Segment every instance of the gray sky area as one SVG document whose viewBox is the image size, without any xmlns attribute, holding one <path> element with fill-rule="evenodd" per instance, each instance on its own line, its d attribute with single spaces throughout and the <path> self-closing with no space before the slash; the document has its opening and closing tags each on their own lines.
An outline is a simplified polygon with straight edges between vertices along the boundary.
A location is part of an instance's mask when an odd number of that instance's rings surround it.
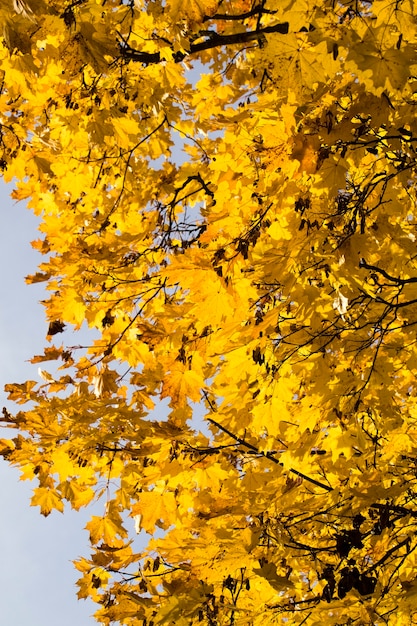
<svg viewBox="0 0 417 626">
<path fill-rule="evenodd" d="M 75 583 L 78 577 L 71 561 L 79 556 L 89 554 L 88 533 L 83 529 L 89 517 L 85 510 L 78 513 L 68 509 L 62 514 L 54 511 L 47 519 L 40 515 L 38 507 L 30 507 L 31 483 L 19 481 L 19 471 L 0 461 L 0 582 L 1 624 L 9 626 L 91 626 L 97 623 L 91 616 L 96 607 L 90 602 L 77 600 Z M 43 351 L 47 327 L 39 300 L 43 298 L 42 285 L 25 285 L 24 276 L 35 271 L 41 257 L 30 247 L 29 241 L 38 238 L 36 218 L 25 207 L 23 203 L 16 204 L 9 197 L 10 189 L 0 180 L 0 206 L 2 226 L 0 237 L 1 296 L 0 303 L 0 344 L 1 348 L 0 369 L 0 408 L 5 405 L 13 412 L 14 408 L 7 400 L 3 388 L 6 383 L 23 381 L 29 378 L 38 380 L 37 367 L 27 362 L 30 357 Z M 0 430 L 0 437 L 12 436 Z"/>
</svg>

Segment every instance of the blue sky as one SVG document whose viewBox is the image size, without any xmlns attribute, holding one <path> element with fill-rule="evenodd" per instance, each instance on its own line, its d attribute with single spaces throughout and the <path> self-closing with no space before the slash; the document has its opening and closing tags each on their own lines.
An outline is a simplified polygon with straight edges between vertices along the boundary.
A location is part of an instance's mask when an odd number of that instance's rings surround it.
<svg viewBox="0 0 417 626">
<path fill-rule="evenodd" d="M 19 481 L 19 471 L 0 461 L 0 579 L 1 623 L 10 626 L 90 626 L 97 623 L 91 616 L 95 609 L 94 603 L 77 600 L 75 582 L 78 577 L 71 561 L 81 555 L 89 555 L 88 534 L 83 528 L 89 517 L 86 511 L 75 512 L 68 509 L 62 514 L 54 511 L 47 519 L 40 515 L 38 507 L 30 507 L 31 483 Z M 34 272 L 40 260 L 39 254 L 32 250 L 29 242 L 38 237 L 36 219 L 23 203 L 14 203 L 9 196 L 11 189 L 0 180 L 0 203 L 2 218 L 2 227 L 0 237 L 1 297 L 0 304 L 0 391 L 1 397 L 0 408 L 5 405 L 14 413 L 14 408 L 7 400 L 3 388 L 6 383 L 23 381 L 29 378 L 38 380 L 37 367 L 27 362 L 34 354 L 43 352 L 47 325 L 44 319 L 43 308 L 39 302 L 43 297 L 42 285 L 25 285 L 24 276 Z M 12 436 L 2 431 L 0 436 Z"/>
</svg>

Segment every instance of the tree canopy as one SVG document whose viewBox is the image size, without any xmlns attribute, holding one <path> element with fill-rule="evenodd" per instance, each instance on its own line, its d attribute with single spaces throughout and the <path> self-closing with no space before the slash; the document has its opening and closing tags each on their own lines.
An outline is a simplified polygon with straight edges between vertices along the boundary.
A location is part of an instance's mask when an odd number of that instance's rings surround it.
<svg viewBox="0 0 417 626">
<path fill-rule="evenodd" d="M 40 366 L 40 379 L 6 385 L 11 404 L 3 410 L 2 424 L 16 430 L 1 442 L 0 454 L 36 484 L 32 501 L 45 516 L 68 505 L 78 510 L 101 498 L 104 512 L 88 522 L 92 551 L 74 564 L 80 573 L 78 596 L 98 602 L 96 617 L 100 624 L 214 626 L 414 624 L 417 619 L 417 340 L 416 156 L 417 16 L 413 0 L 115 0 L 3 0 L 0 9 L 3 37 L 0 47 L 0 165 L 4 181 L 14 181 L 13 198 L 25 201 L 41 219 L 40 238 L 32 243 L 44 258 L 27 282 L 44 282 L 49 294 L 43 303 L 49 326 L 44 353 L 31 360 Z M 73 332 L 89 328 L 89 345 L 74 345 Z"/>
</svg>

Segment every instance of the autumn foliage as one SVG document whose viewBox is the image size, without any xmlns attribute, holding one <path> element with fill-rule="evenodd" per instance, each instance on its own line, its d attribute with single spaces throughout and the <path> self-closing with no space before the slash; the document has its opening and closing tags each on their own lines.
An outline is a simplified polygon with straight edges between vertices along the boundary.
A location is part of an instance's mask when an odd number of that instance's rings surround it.
<svg viewBox="0 0 417 626">
<path fill-rule="evenodd" d="M 0 50 L 0 165 L 5 181 L 15 181 L 14 199 L 25 201 L 42 220 L 40 238 L 32 243 L 45 259 L 27 282 L 44 281 L 49 294 L 43 303 L 49 324 L 45 353 L 32 359 L 40 368 L 40 379 L 7 385 L 10 402 L 1 420 L 16 436 L 1 440 L 0 454 L 36 484 L 32 500 L 43 515 L 100 501 L 103 508 L 87 524 L 93 552 L 75 563 L 80 575 L 78 596 L 98 602 L 96 617 L 101 624 L 242 626 L 287 625 L 409 625 L 417 622 L 417 292 L 416 197 L 417 13 L 412 0 L 2 0 L 0 11 L 3 34 Z M 74 329 L 90 339 L 74 347 Z"/>
</svg>

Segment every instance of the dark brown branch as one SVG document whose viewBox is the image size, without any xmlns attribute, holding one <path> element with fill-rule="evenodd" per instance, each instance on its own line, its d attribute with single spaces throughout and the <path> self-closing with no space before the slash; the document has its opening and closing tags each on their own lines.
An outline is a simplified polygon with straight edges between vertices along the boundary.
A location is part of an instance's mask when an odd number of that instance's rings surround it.
<svg viewBox="0 0 417 626">
<path fill-rule="evenodd" d="M 367 573 L 374 571 L 379 567 L 392 555 L 404 546 L 407 546 L 407 553 L 411 552 L 409 547 L 410 541 L 410 537 L 407 537 L 391 548 L 386 552 L 382 558 L 366 570 L 366 574 Z"/>
<path fill-rule="evenodd" d="M 228 435 L 238 443 L 244 447 L 251 450 L 257 454 L 262 454 L 267 455 L 270 453 L 260 453 L 258 449 L 254 445 L 239 437 L 235 435 L 230 431 L 226 428 L 211 418 L 206 419 L 220 430 L 224 432 Z M 276 463 L 279 464 L 279 462 L 276 458 L 272 456 L 273 457 L 268 457 Z"/>
<path fill-rule="evenodd" d="M 205 31 L 206 39 L 199 43 L 191 43 L 189 52 L 172 52 L 172 57 L 175 62 L 180 62 L 186 57 L 209 49 L 232 45 L 245 44 L 254 41 L 264 39 L 265 35 L 272 33 L 287 34 L 289 30 L 289 23 L 285 22 L 251 31 L 247 31 L 226 35 L 220 35 L 214 31 Z M 133 49 L 125 42 L 119 42 L 122 57 L 129 61 L 140 62 L 146 65 L 157 64 L 164 60 L 160 55 L 159 51 L 154 53 L 146 52 Z"/>
<path fill-rule="evenodd" d="M 363 257 L 359 263 L 359 267 L 365 269 L 374 271 L 380 274 L 385 277 L 389 281 L 399 285 L 404 285 L 412 283 L 417 283 L 417 277 L 413 277 L 405 279 L 402 279 L 398 277 L 394 277 L 389 274 L 383 269 L 377 266 L 368 264 Z"/>
<path fill-rule="evenodd" d="M 206 419 L 220 430 L 224 432 L 238 443 L 244 447 L 251 450 L 257 454 L 266 458 L 277 464 L 281 464 L 281 462 L 275 457 L 273 453 L 269 452 L 262 452 L 252 444 L 234 434 L 226 428 L 211 418 Z M 302 473 L 297 470 L 290 468 L 289 471 L 294 474 L 319 487 L 328 491 L 332 491 L 333 488 L 318 481 Z"/>
<path fill-rule="evenodd" d="M 326 490 L 327 491 L 333 491 L 332 487 L 314 479 L 290 467 L 289 471 L 294 474 L 317 486 Z"/>
<path fill-rule="evenodd" d="M 268 14 L 272 15 L 277 13 L 277 11 L 264 8 L 262 5 L 256 7 L 249 11 L 244 13 L 232 15 L 230 14 L 216 14 L 212 16 L 204 16 L 203 22 L 213 20 L 234 21 L 238 21 L 247 19 L 256 15 Z"/>
<path fill-rule="evenodd" d="M 399 505 L 389 504 L 375 503 L 370 506 L 374 509 L 391 511 L 400 515 L 403 517 L 409 515 L 410 517 L 417 518 L 417 511 L 410 510 L 406 507 Z"/>
<path fill-rule="evenodd" d="M 193 181 L 197 181 L 202 187 L 188 195 L 193 195 L 199 191 L 204 190 L 205 193 L 213 199 L 214 199 L 214 192 L 209 189 L 210 182 L 206 183 L 202 178 L 200 173 L 188 177 L 184 183 L 178 188 L 174 190 L 174 195 L 173 200 L 168 204 L 172 209 L 177 203 L 182 202 L 185 198 L 178 199 L 178 195 Z"/>
</svg>

